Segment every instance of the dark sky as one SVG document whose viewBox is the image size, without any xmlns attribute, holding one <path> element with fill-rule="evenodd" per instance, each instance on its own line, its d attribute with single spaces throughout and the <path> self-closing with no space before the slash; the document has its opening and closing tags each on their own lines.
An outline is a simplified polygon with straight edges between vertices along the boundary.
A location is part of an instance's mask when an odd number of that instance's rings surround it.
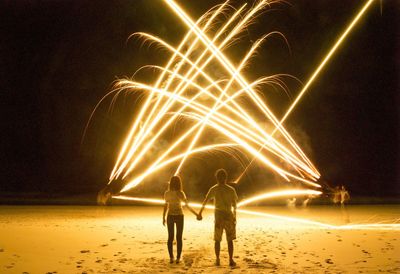
<svg viewBox="0 0 400 274">
<path fill-rule="evenodd" d="M 137 31 L 149 32 L 163 38 L 175 46 L 187 30 L 162 1 L 154 0 L 110 1 L 47 1 L 21 0 L 17 1 L 0 1 L 0 72 L 1 94 L 1 175 L 0 193 L 12 192 L 77 193 L 95 192 L 105 185 L 123 137 L 127 130 L 135 108 L 135 98 L 128 96 L 118 101 L 112 113 L 107 110 L 111 101 L 106 101 L 96 114 L 81 145 L 81 138 L 90 114 L 97 102 L 111 89 L 113 81 L 121 77 L 130 76 L 141 66 L 147 64 L 164 64 L 167 52 L 142 46 L 139 40 L 126 41 L 130 34 Z M 336 54 L 286 122 L 288 129 L 305 137 L 310 157 L 326 179 L 336 184 L 345 184 L 355 196 L 400 196 L 399 121 L 399 73 L 400 57 L 399 6 L 397 0 L 386 0 L 380 5 L 376 2 Z M 257 74 L 254 78 L 275 73 L 290 73 L 305 82 L 346 25 L 365 1 L 310 0 L 292 1 L 290 5 L 282 4 L 274 6 L 274 10 L 264 14 L 249 28 L 242 44 L 247 45 L 265 33 L 276 30 L 284 33 L 291 47 L 290 54 L 282 40 L 273 39 L 260 50 L 248 73 Z M 196 18 L 219 1 L 182 1 L 181 5 Z M 298 85 L 292 92 L 292 98 L 272 96 L 269 104 L 279 118 L 300 89 Z M 245 1 L 231 1 L 236 6 Z"/>
</svg>

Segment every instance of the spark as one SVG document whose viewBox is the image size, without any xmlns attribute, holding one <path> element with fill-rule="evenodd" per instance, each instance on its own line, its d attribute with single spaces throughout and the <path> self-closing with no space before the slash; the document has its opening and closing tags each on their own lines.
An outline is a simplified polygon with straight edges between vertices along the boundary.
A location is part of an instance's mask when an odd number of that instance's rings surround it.
<svg viewBox="0 0 400 274">
<path fill-rule="evenodd" d="M 357 24 L 360 19 L 375 0 L 368 0 L 362 8 L 357 14 L 346 29 L 338 39 L 328 53 L 323 59 L 319 66 L 317 68 L 302 89 L 297 97 L 293 102 L 284 115 L 279 123 L 278 127 L 274 131 L 272 134 L 273 135 L 277 129 L 281 126 L 297 104 L 309 88 L 314 81 L 318 76 L 321 71 L 325 66 L 334 54 L 338 48 L 343 42 L 356 24 Z"/>
<path fill-rule="evenodd" d="M 188 31 L 176 47 L 156 36 L 140 32 L 132 35 L 160 45 L 172 54 L 165 66 L 148 65 L 143 68 L 154 68 L 161 73 L 153 85 L 130 79 L 119 80 L 115 86 L 115 91 L 129 90 L 135 92 L 144 92 L 147 97 L 140 107 L 120 150 L 109 178 L 109 184 L 116 180 L 123 180 L 124 184 L 120 193 L 124 193 L 136 187 L 149 176 L 169 165 L 176 164 L 175 174 L 179 174 L 187 160 L 195 154 L 230 148 L 251 156 L 260 163 L 289 182 L 301 182 L 305 187 L 322 188 L 317 182 L 321 174 L 282 124 L 327 63 L 374 0 L 369 0 L 340 37 L 312 75 L 282 119 L 278 119 L 269 108 L 256 90 L 263 84 L 279 87 L 287 93 L 287 88 L 282 78 L 287 75 L 264 76 L 253 82 L 247 80 L 243 71 L 264 41 L 273 35 L 283 35 L 276 31 L 264 35 L 254 42 L 235 67 L 228 55 L 227 50 L 252 21 L 259 14 L 267 7 L 280 1 L 262 0 L 250 8 L 245 4 L 236 9 L 230 6 L 228 1 L 209 10 L 196 21 L 173 0 L 163 0 L 187 27 Z M 321 195 L 321 191 L 310 189 L 296 189 L 264 193 L 239 202 L 240 207 L 260 200 L 281 197 L 291 197 L 299 195 Z M 185 119 L 185 126 L 175 132 L 167 146 L 160 152 L 154 154 L 154 148 L 163 137 L 174 130 L 180 119 Z M 226 142 L 209 144 L 205 135 L 206 131 L 213 131 L 226 138 Z M 157 199 L 138 198 L 118 195 L 112 198 L 159 203 Z M 258 121 L 260 117 L 272 127 L 272 133 Z M 222 76 L 216 77 L 214 72 L 217 68 Z M 246 100 L 246 104 L 240 104 L 241 100 Z M 278 131 L 279 139 L 274 136 Z M 224 15 L 225 21 L 219 20 Z"/>
<path fill-rule="evenodd" d="M 206 129 L 213 129 L 219 132 L 240 147 L 242 151 L 251 154 L 267 167 L 271 169 L 288 181 L 294 180 L 319 189 L 319 184 L 315 183 L 320 175 L 316 169 L 284 127 L 279 128 L 284 140 L 279 141 L 267 133 L 266 129 L 262 128 L 251 113 L 236 101 L 239 96 L 248 98 L 252 101 L 256 110 L 265 115 L 266 120 L 277 126 L 278 120 L 253 88 L 258 84 L 265 81 L 284 88 L 285 86 L 278 76 L 265 77 L 258 82 L 249 83 L 244 77 L 241 72 L 263 41 L 273 34 L 282 35 L 278 32 L 273 32 L 263 36 L 255 42 L 244 56 L 236 68 L 231 60 L 222 52 L 264 7 L 278 1 L 261 1 L 247 11 L 244 4 L 232 14 L 216 31 L 214 36 L 210 37 L 210 26 L 215 24 L 217 17 L 228 10 L 228 1 L 209 11 L 195 22 L 173 0 L 164 0 L 190 29 L 176 49 L 162 39 L 147 33 L 134 34 L 161 45 L 171 52 L 172 56 L 165 67 L 155 66 L 161 71 L 160 76 L 154 86 L 131 80 L 120 80 L 116 88 L 135 90 L 147 90 L 149 94 L 132 126 L 119 154 L 110 176 L 110 181 L 121 178 L 128 181 L 120 192 L 125 192 L 135 187 L 149 175 L 170 163 L 180 159 L 175 174 L 179 173 L 187 159 L 198 151 L 197 147 Z M 175 139 L 163 153 L 159 156 L 143 171 L 143 161 L 157 141 L 168 131 L 178 118 L 182 117 L 195 122 L 188 129 Z M 228 73 L 223 87 L 221 79 L 215 79 L 208 70 L 211 65 L 217 65 Z M 197 92 L 194 96 L 187 95 L 188 90 L 195 88 Z M 257 151 L 260 146 L 265 144 L 265 151 Z M 183 154 L 177 149 L 186 146 Z M 283 168 L 281 162 L 285 162 L 289 169 Z M 202 80 L 206 80 L 209 85 L 205 87 Z M 214 149 L 213 145 L 200 147 Z M 246 123 L 250 127 L 243 127 Z M 209 100 L 204 100 L 205 95 Z"/>
<path fill-rule="evenodd" d="M 303 218 L 297 218 L 255 211 L 237 208 L 237 212 L 249 215 L 257 216 L 291 223 L 295 223 L 303 225 L 307 225 L 313 227 L 317 227 L 325 229 L 348 230 L 400 230 L 400 224 L 396 222 L 390 223 L 361 223 L 341 225 L 337 225 L 325 223 Z M 143 202 L 153 204 L 157 204 L 161 205 L 165 203 L 164 199 L 134 197 L 121 195 L 112 196 L 113 199 L 130 201 Z M 270 196 L 265 195 L 263 199 L 268 199 L 280 196 L 281 197 L 288 196 L 282 191 L 278 191 L 276 192 L 272 192 Z M 198 203 L 188 203 L 193 208 L 200 208 L 203 206 Z M 210 209 L 214 209 L 214 205 L 206 205 L 205 208 Z M 242 207 L 244 204 L 241 205 L 237 207 Z M 297 190 L 291 190 L 294 191 L 299 191 Z"/>
<path fill-rule="evenodd" d="M 296 98 L 290 106 L 280 121 L 271 134 L 273 136 L 283 124 L 303 96 L 309 89 L 311 85 L 317 78 L 319 74 L 329 61 L 339 47 L 345 40 L 348 35 L 359 21 L 360 19 L 375 0 L 368 0 L 354 18 L 337 40 L 329 51 L 323 59 L 317 68 L 312 74 Z M 252 163 L 255 158 L 254 158 L 245 169 L 239 177 L 237 181 L 242 177 Z M 265 146 L 260 146 L 260 152 L 264 147 Z"/>
<path fill-rule="evenodd" d="M 294 189 L 292 190 L 284 190 L 280 191 L 270 192 L 255 196 L 246 200 L 239 202 L 237 206 L 239 207 L 252 203 L 256 201 L 273 198 L 282 197 L 290 197 L 304 195 L 312 195 L 317 196 L 322 194 L 322 192 L 321 191 L 307 190 Z"/>
</svg>

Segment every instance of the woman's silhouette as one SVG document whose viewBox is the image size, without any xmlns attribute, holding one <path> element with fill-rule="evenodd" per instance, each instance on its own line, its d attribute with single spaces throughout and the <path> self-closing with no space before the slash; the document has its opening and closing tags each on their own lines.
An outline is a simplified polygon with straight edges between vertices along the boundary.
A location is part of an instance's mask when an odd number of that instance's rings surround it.
<svg viewBox="0 0 400 274">
<path fill-rule="evenodd" d="M 182 238 L 184 223 L 184 218 L 182 206 L 182 201 L 190 211 L 197 216 L 197 214 L 189 205 L 185 193 L 183 192 L 181 180 L 179 176 L 172 176 L 170 180 L 168 189 L 165 193 L 164 196 L 165 203 L 163 213 L 163 226 L 167 222 L 168 234 L 168 241 L 167 245 L 170 258 L 170 263 L 174 262 L 173 250 L 174 228 L 176 223 L 176 232 L 177 252 L 176 263 L 179 263 L 180 261 L 182 249 Z M 165 218 L 168 211 L 167 218 Z"/>
</svg>

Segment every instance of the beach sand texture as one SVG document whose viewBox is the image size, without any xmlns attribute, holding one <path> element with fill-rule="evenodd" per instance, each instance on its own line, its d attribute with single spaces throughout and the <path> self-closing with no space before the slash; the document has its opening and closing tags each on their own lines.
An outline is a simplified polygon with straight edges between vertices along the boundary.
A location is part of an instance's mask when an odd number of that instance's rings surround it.
<svg viewBox="0 0 400 274">
<path fill-rule="evenodd" d="M 189 211 L 185 211 L 185 219 L 183 257 L 180 264 L 170 264 L 166 247 L 167 233 L 166 228 L 162 226 L 162 208 L 157 206 L 114 206 L 106 207 L 84 206 L 0 206 L 0 273 L 381 273 L 400 273 L 400 231 L 375 229 L 371 230 L 342 230 L 238 213 L 237 234 L 238 238 L 235 242 L 235 259 L 238 267 L 232 269 L 228 265 L 227 248 L 225 238 L 221 245 L 221 267 L 214 266 L 213 236 L 213 215 L 211 211 L 205 211 L 203 221 L 199 222 Z M 255 207 L 249 209 L 274 214 L 310 219 L 331 224 L 344 225 L 344 217 L 339 207 L 329 206 L 313 206 L 306 208 L 289 209 L 284 207 Z M 371 223 L 400 218 L 400 205 L 374 206 L 349 206 L 348 211 L 351 223 Z"/>
</svg>

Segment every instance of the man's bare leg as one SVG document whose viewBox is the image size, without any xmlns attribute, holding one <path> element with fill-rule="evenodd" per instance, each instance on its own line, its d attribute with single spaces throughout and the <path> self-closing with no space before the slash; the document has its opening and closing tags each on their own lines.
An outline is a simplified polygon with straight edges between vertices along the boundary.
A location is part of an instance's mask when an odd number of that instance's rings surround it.
<svg viewBox="0 0 400 274">
<path fill-rule="evenodd" d="M 215 249 L 216 263 L 217 266 L 221 265 L 220 264 L 220 257 L 219 259 L 220 251 L 220 243 L 219 241 L 215 241 L 215 247 L 214 245 Z"/>
<path fill-rule="evenodd" d="M 233 259 L 233 249 L 234 251 L 233 241 L 231 240 L 232 241 L 228 241 L 228 249 L 230 266 L 235 266 L 236 264 Z"/>
</svg>

